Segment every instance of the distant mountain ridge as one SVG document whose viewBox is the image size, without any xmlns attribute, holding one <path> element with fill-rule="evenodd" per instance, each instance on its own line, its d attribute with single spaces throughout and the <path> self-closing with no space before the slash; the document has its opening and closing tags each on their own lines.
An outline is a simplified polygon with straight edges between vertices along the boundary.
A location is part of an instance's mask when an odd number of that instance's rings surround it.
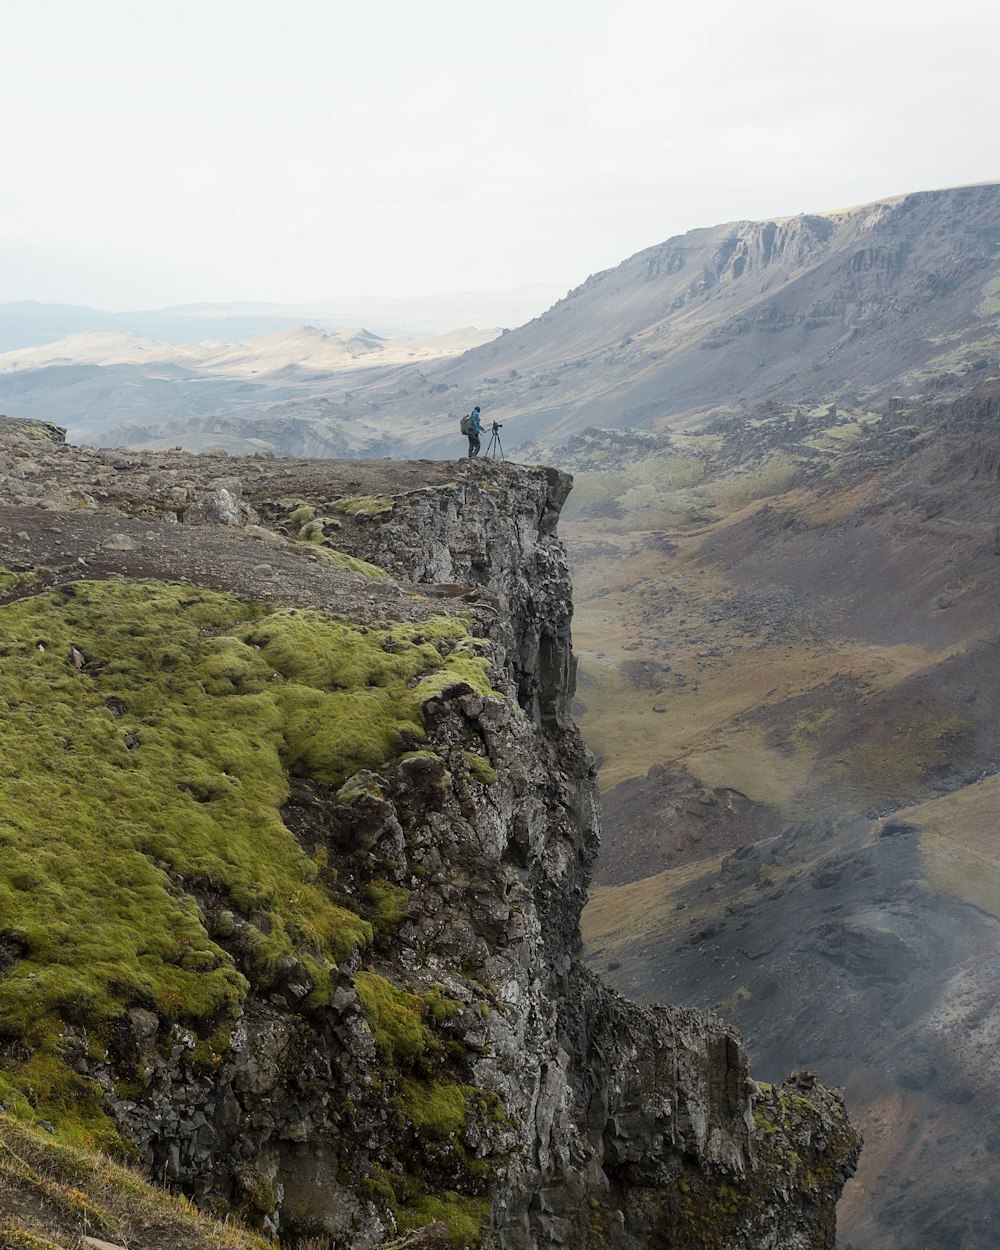
<svg viewBox="0 0 1000 1250">
<path fill-rule="evenodd" d="M 431 380 L 476 392 L 490 413 L 528 437 L 566 437 L 590 425 L 654 428 L 769 399 L 792 401 L 812 395 L 858 403 L 961 386 L 987 370 L 1000 342 L 1000 183 L 905 195 L 833 213 L 757 222 L 746 221 L 695 230 L 638 253 L 614 269 L 595 274 L 544 314 L 500 339 L 436 369 Z"/>
<path fill-rule="evenodd" d="M 39 346 L 77 334 L 99 331 L 126 333 L 178 344 L 213 339 L 229 342 L 244 341 L 257 335 L 292 330 L 309 321 L 331 332 L 362 324 L 381 337 L 404 337 L 443 334 L 469 324 L 484 327 L 517 325 L 551 304 L 566 288 L 557 285 L 541 283 L 500 291 L 451 293 L 427 296 L 399 297 L 359 295 L 285 304 L 271 302 L 197 303 L 160 308 L 115 312 L 79 305 L 23 301 L 0 303 L 0 352 Z"/>
<path fill-rule="evenodd" d="M 591 426 L 656 430 L 697 426 L 717 417 L 742 417 L 762 403 L 838 403 L 856 410 L 882 411 L 895 399 L 946 399 L 991 375 L 1000 349 L 1000 182 L 899 196 L 855 208 L 767 221 L 743 221 L 690 231 L 660 243 L 587 280 L 540 315 L 480 345 L 442 344 L 435 360 L 417 349 L 392 359 L 389 352 L 348 353 L 333 367 L 274 370 L 273 347 L 232 353 L 180 362 L 174 375 L 140 357 L 99 364 L 92 355 L 41 365 L 32 375 L 0 376 L 0 412 L 64 424 L 74 438 L 106 444 L 132 440 L 155 422 L 157 439 L 194 448 L 188 423 L 198 423 L 198 438 L 210 437 L 213 419 L 225 424 L 233 449 L 249 450 L 258 434 L 240 439 L 239 421 L 271 422 L 276 405 L 321 403 L 343 423 L 321 435 L 339 454 L 453 456 L 463 451 L 456 419 L 478 401 L 487 419 L 502 422 L 507 451 L 539 439 L 558 444 Z M 120 331 L 177 343 L 209 339 L 242 344 L 263 334 L 301 334 L 304 321 L 327 335 L 360 325 L 384 339 L 384 323 L 367 315 L 338 319 L 333 302 L 314 306 L 196 305 L 152 314 L 95 315 L 94 325 L 78 325 L 82 310 L 56 308 L 63 331 Z M 0 348 L 16 334 L 37 335 L 45 306 L 0 306 Z M 458 295 L 436 309 L 451 327 L 475 322 Z M 298 455 L 314 443 L 312 433 L 300 444 L 289 426 L 274 445 Z M 381 301 L 386 320 L 402 320 L 407 301 Z M 499 293 L 513 313 L 515 292 Z M 535 310 L 545 288 L 532 288 Z M 488 324 L 513 325 L 505 315 Z"/>
</svg>

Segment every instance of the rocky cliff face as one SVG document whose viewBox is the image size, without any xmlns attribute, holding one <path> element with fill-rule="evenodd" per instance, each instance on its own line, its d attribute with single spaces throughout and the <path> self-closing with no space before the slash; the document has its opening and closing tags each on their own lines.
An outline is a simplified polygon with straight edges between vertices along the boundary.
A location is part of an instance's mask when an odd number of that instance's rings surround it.
<svg viewBox="0 0 1000 1250">
<path fill-rule="evenodd" d="M 288 780 L 279 801 L 280 827 L 307 867 L 293 897 L 245 901 L 223 865 L 183 857 L 188 818 L 177 817 L 164 841 L 140 841 L 172 899 L 182 898 L 203 977 L 232 974 L 237 991 L 200 1017 L 155 991 L 121 992 L 104 1019 L 92 1006 L 89 1034 L 66 1004 L 57 1054 L 109 1111 L 147 1169 L 211 1206 L 235 1205 L 281 1236 L 323 1232 L 337 1245 L 373 1245 L 397 1228 L 445 1220 L 454 1244 L 540 1250 L 558 1247 L 832 1247 L 835 1203 L 860 1148 L 839 1098 L 800 1073 L 779 1089 L 751 1082 L 738 1034 L 708 1012 L 627 1003 L 581 967 L 579 917 L 597 844 L 597 802 L 591 758 L 567 712 L 573 689 L 569 578 L 554 526 L 570 480 L 557 472 L 499 464 L 361 464 L 88 452 L 9 432 L 0 466 L 10 503 L 0 506 L 0 557 L 9 569 L 0 614 L 43 594 L 82 638 L 97 582 L 160 610 L 177 578 L 257 601 L 224 630 L 214 615 L 199 687 L 206 697 L 253 699 L 223 706 L 234 720 L 273 696 L 285 719 L 279 731 Z M 248 813 L 251 770 L 233 744 L 223 773 L 180 783 L 204 811 L 235 777 Z M 306 889 L 336 900 L 340 930 L 325 944 L 300 938 Z M 74 644 L 66 664 L 96 686 L 112 719 L 132 712 L 84 647 Z M 5 932 L 3 979 L 13 983 L 41 953 L 41 941 L 22 929 Z M 387 691 L 398 719 L 377 749 L 369 745 L 367 691 Z M 26 1043 L 7 1046 L 6 1070 L 29 1116 Z M 151 710 L 124 746 L 136 767 L 156 728 Z M 322 721 L 329 698 L 349 699 L 329 744 Z M 362 678 L 345 677 L 344 649 L 368 657 Z"/>
</svg>

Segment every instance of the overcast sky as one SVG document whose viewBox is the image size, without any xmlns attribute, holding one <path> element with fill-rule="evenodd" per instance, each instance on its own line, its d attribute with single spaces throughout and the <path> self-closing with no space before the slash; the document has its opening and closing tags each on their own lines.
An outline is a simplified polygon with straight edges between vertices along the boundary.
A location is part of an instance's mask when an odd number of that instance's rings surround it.
<svg viewBox="0 0 1000 1250">
<path fill-rule="evenodd" d="M 659 0 L 352 0 L 87 0 L 36 0 L 4 6 L 0 95 L 0 300 L 41 299 L 123 309 L 199 300 L 305 301 L 359 293 L 411 295 L 554 282 L 568 287 L 671 235 L 724 221 L 828 210 L 902 192 L 1000 179 L 1000 7 L 995 0 L 843 0 L 822 6 L 803 0 L 710 0 L 670 6 Z"/>
</svg>

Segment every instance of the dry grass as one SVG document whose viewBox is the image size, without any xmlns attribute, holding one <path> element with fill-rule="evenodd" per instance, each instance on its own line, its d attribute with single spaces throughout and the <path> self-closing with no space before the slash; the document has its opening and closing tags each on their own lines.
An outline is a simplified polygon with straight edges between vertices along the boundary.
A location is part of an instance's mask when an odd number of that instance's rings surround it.
<svg viewBox="0 0 1000 1250">
<path fill-rule="evenodd" d="M 61 1144 L 45 1133 L 0 1112 L 0 1248 L 15 1250 L 76 1250 L 82 1237 L 88 1235 L 117 1244 L 141 1247 L 145 1250 L 268 1250 L 271 1243 L 235 1222 L 220 1223 L 201 1214 L 185 1199 L 171 1195 L 142 1179 L 138 1174 L 95 1154 Z"/>
<path fill-rule="evenodd" d="M 731 787 L 796 819 L 815 782 L 840 787 L 843 778 L 835 763 L 825 766 L 822 778 L 813 773 L 824 750 L 827 721 L 785 704 L 820 691 L 829 683 L 849 681 L 870 692 L 886 691 L 946 657 L 916 646 L 817 645 L 805 639 L 773 641 L 747 634 L 739 621 L 718 610 L 731 589 L 717 568 L 703 569 L 695 564 L 699 539 L 688 538 L 674 555 L 650 548 L 582 561 L 574 570 L 577 610 L 574 625 L 575 646 L 580 659 L 579 695 L 587 710 L 579 718 L 586 739 L 601 761 L 600 781 L 604 790 L 627 778 L 644 775 L 652 764 L 680 760 L 706 785 Z M 639 660 L 669 666 L 658 692 L 637 689 L 619 671 L 623 662 Z M 702 658 L 709 647 L 723 653 L 706 662 Z"/>
<path fill-rule="evenodd" d="M 683 758 L 689 772 L 706 787 L 734 789 L 752 800 L 775 808 L 788 818 L 796 818 L 799 813 L 798 797 L 807 786 L 813 769 L 815 753 L 801 749 L 790 754 L 785 754 L 765 744 L 763 732 L 749 729 L 740 732 L 728 731 L 724 739 L 695 750 Z"/>
<path fill-rule="evenodd" d="M 618 953 L 626 957 L 629 950 L 634 950 L 637 938 L 654 934 L 659 938 L 676 929 L 688 930 L 693 926 L 693 914 L 689 909 L 682 913 L 676 911 L 674 892 L 685 885 L 717 873 L 722 858 L 701 861 L 622 885 L 592 888 L 580 922 L 587 953 L 599 959 Z"/>
<path fill-rule="evenodd" d="M 911 821 L 921 828 L 921 842 L 929 888 L 961 899 L 1000 918 L 1000 776 L 992 776 L 940 798 L 904 809 L 895 815 L 897 819 Z"/>
</svg>

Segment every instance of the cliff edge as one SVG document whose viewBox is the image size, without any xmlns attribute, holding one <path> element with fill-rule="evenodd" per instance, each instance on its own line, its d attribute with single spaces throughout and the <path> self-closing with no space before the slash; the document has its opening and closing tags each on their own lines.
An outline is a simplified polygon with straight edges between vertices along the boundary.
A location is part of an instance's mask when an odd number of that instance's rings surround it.
<svg viewBox="0 0 1000 1250">
<path fill-rule="evenodd" d="M 552 470 L 493 463 L 302 462 L 69 448 L 50 427 L 0 424 L 0 648 L 5 862 L 0 868 L 0 1102 L 6 1111 L 78 1142 L 130 1154 L 150 1174 L 217 1212 L 233 1209 L 281 1240 L 317 1235 L 333 1246 L 375 1245 L 407 1228 L 446 1224 L 452 1245 L 520 1250 L 834 1246 L 835 1203 L 860 1149 L 839 1097 L 800 1072 L 778 1089 L 752 1082 L 738 1034 L 709 1012 L 630 1004 L 581 966 L 579 921 L 599 832 L 593 762 L 567 711 L 574 687 L 569 580 L 555 525 L 571 479 Z"/>
</svg>

